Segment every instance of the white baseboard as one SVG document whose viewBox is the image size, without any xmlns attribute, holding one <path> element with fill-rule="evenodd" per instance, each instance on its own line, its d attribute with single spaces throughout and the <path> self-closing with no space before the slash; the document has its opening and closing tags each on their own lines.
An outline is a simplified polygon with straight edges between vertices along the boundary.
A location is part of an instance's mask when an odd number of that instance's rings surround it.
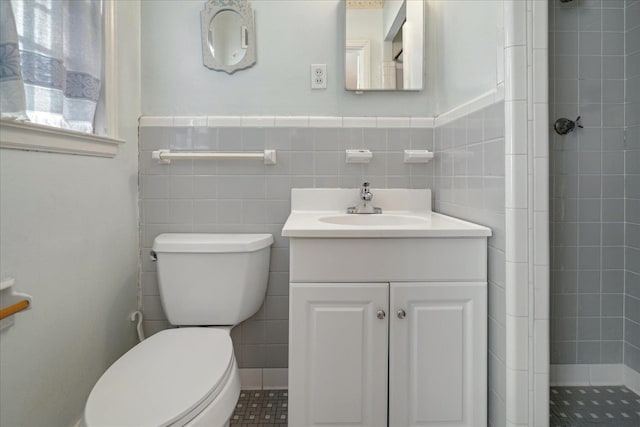
<svg viewBox="0 0 640 427">
<path fill-rule="evenodd" d="M 640 395 L 640 373 L 629 367 L 625 365 L 624 368 L 624 372 L 625 386 L 627 387 L 635 393 Z"/>
<path fill-rule="evenodd" d="M 590 385 L 594 386 L 611 385 L 626 385 L 625 376 L 625 365 L 621 364 L 575 364 L 573 365 L 551 365 L 550 376 L 550 385 L 565 386 L 586 386 Z"/>
<path fill-rule="evenodd" d="M 559 386 L 567 386 L 590 385 L 594 386 L 615 385 L 624 385 L 636 393 L 640 395 L 640 373 L 622 364 L 579 364 L 574 365 L 550 365 L 550 385 Z M 242 389 L 252 390 L 269 389 L 288 389 L 288 368 L 283 368 L 239 368 Z"/>
<path fill-rule="evenodd" d="M 239 370 L 241 382 L 241 388 L 247 390 L 288 389 L 288 368 L 240 368 Z"/>
</svg>

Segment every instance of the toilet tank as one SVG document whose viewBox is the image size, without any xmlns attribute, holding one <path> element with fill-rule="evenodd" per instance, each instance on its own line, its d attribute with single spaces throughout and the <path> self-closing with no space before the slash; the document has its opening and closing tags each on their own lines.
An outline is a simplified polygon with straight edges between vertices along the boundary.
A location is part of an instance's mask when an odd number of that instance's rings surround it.
<svg viewBox="0 0 640 427">
<path fill-rule="evenodd" d="M 200 325 L 235 325 L 252 316 L 261 306 L 265 296 L 268 279 L 270 256 L 270 248 L 274 237 L 270 234 L 211 234 L 189 233 L 167 233 L 156 236 L 152 249 L 157 261 L 158 282 L 162 304 L 169 322 L 175 326 Z"/>
</svg>

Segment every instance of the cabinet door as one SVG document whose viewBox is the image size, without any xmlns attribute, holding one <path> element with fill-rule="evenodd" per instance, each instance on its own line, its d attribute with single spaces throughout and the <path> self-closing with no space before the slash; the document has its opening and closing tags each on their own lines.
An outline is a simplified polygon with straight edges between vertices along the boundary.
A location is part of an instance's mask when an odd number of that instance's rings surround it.
<svg viewBox="0 0 640 427">
<path fill-rule="evenodd" d="M 394 427 L 411 426 L 461 426 L 478 427 L 486 425 L 487 317 L 486 283 L 391 283 L 390 298 L 390 378 L 389 425 Z"/>
<path fill-rule="evenodd" d="M 289 372 L 289 426 L 387 426 L 388 318 L 388 284 L 344 284 L 292 283 L 290 287 Z"/>
</svg>

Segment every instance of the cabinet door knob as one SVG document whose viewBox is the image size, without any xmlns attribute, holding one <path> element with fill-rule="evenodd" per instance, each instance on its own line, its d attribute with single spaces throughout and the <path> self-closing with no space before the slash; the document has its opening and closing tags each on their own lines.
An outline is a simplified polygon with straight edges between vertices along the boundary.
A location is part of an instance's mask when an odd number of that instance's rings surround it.
<svg viewBox="0 0 640 427">
<path fill-rule="evenodd" d="M 401 310 L 398 310 L 397 315 L 399 319 L 404 319 L 406 317 L 406 313 L 403 309 L 399 309 Z"/>
<path fill-rule="evenodd" d="M 377 318 L 380 319 L 384 319 L 386 316 L 386 314 L 384 310 L 378 310 L 377 313 Z"/>
</svg>

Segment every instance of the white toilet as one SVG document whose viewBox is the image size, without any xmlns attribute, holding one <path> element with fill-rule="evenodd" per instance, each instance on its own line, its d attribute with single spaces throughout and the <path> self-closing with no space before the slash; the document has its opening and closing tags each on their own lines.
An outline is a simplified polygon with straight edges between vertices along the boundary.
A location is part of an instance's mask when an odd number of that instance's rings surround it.
<svg viewBox="0 0 640 427">
<path fill-rule="evenodd" d="M 161 300 L 169 322 L 181 328 L 164 330 L 143 341 L 125 354 L 110 367 L 96 383 L 86 403 L 83 422 L 86 427 L 165 426 L 227 426 L 238 399 L 240 391 L 240 380 L 229 332 L 233 326 L 253 315 L 260 308 L 265 295 L 268 278 L 270 250 L 274 238 L 269 234 L 162 234 L 155 238 L 153 252 L 157 258 L 158 276 Z"/>
</svg>

